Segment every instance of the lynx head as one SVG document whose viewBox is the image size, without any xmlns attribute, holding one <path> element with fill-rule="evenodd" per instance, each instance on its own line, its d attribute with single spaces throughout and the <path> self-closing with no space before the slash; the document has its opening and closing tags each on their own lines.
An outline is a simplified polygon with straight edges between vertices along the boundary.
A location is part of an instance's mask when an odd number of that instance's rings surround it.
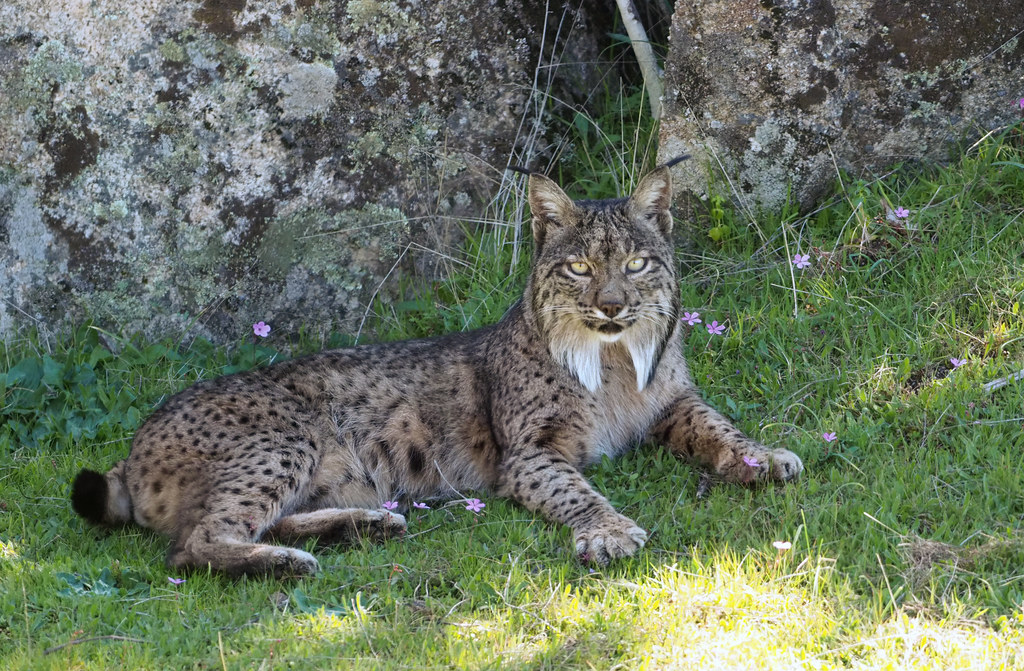
<svg viewBox="0 0 1024 671">
<path fill-rule="evenodd" d="M 668 166 L 662 166 L 644 177 L 629 198 L 595 201 L 572 201 L 551 179 L 532 173 L 529 179 L 529 193 L 535 249 L 533 265 L 525 297 L 554 359 L 573 373 L 589 391 L 596 391 L 602 383 L 601 353 L 611 347 L 625 347 L 633 362 L 638 390 L 642 391 L 651 380 L 678 318 L 679 301 L 671 236 L 672 218 L 669 210 L 671 187 Z"/>
</svg>

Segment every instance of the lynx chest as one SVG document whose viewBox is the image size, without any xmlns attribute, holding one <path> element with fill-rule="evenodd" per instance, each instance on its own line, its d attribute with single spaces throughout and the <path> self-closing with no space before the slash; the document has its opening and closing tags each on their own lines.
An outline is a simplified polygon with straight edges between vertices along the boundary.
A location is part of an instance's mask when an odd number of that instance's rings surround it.
<svg viewBox="0 0 1024 671">
<path fill-rule="evenodd" d="M 686 379 L 685 362 L 680 366 L 675 356 L 666 356 L 659 365 L 656 373 L 650 384 L 639 390 L 635 373 L 630 363 L 613 360 L 603 367 L 602 386 L 589 398 L 588 409 L 592 416 L 592 430 L 588 457 L 591 462 L 597 461 L 604 455 L 614 457 L 633 448 L 643 441 L 650 429 L 661 417 Z"/>
</svg>

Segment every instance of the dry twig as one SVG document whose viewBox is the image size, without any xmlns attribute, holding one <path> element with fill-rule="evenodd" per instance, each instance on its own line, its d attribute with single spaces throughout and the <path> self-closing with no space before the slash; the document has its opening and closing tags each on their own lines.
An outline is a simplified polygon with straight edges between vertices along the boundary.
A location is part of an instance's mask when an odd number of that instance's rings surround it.
<svg viewBox="0 0 1024 671">
<path fill-rule="evenodd" d="M 660 70 L 658 66 L 646 32 L 638 17 L 637 12 L 632 0 L 616 0 L 621 15 L 640 68 L 650 103 L 652 117 L 657 120 L 662 117 L 662 105 L 663 87 Z"/>
<path fill-rule="evenodd" d="M 1007 385 L 1009 382 L 1018 380 L 1024 378 L 1024 369 L 1008 376 L 991 381 L 983 385 L 984 390 L 988 392 L 995 390 Z"/>
</svg>

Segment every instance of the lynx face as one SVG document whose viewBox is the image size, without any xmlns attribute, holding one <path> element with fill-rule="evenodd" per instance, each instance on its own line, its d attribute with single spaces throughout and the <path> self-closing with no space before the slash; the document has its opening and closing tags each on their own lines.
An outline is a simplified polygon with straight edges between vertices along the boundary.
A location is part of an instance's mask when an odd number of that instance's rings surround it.
<svg viewBox="0 0 1024 671">
<path fill-rule="evenodd" d="M 643 181 L 634 194 L 627 200 L 573 202 L 550 180 L 534 175 L 530 183 L 535 241 L 538 247 L 530 286 L 526 289 L 553 358 L 571 371 L 588 390 L 595 391 L 601 384 L 601 351 L 606 344 L 622 341 L 631 355 L 639 392 L 648 384 L 678 317 L 678 296 L 671 239 L 671 218 L 667 215 L 666 186 L 654 174 Z"/>
</svg>

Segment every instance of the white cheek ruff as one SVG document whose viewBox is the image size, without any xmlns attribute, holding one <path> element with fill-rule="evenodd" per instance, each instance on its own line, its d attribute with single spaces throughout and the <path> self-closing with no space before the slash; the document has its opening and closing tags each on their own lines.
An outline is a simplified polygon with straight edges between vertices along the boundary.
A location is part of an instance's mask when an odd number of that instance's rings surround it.
<svg viewBox="0 0 1024 671">
<path fill-rule="evenodd" d="M 627 337 L 625 344 L 630 354 L 636 375 L 638 392 L 642 392 L 651 378 L 658 361 L 658 354 L 659 344 L 653 333 L 641 333 L 635 337 L 629 337 L 633 332 L 627 332 Z"/>
<path fill-rule="evenodd" d="M 551 322 L 546 329 L 549 352 L 554 360 L 569 372 L 592 394 L 602 387 L 602 365 L 601 350 L 605 344 L 621 343 L 629 353 L 635 372 L 638 392 L 642 392 L 653 377 L 661 356 L 664 339 L 674 323 L 671 319 L 652 320 L 643 319 L 622 331 L 614 334 L 602 333 L 587 328 L 574 319 L 565 318 Z"/>
<path fill-rule="evenodd" d="M 572 336 L 552 342 L 550 346 L 550 353 L 555 360 L 577 378 L 581 384 L 591 392 L 595 392 L 600 388 L 602 380 L 601 376 L 600 339 L 589 337 L 589 334 L 578 332 Z"/>
<path fill-rule="evenodd" d="M 652 376 L 659 359 L 659 341 L 656 333 L 646 329 L 633 328 L 614 335 L 596 333 L 580 329 L 570 335 L 552 340 L 549 349 L 552 357 L 578 379 L 581 384 L 591 392 L 595 392 L 601 387 L 602 381 L 601 350 L 604 343 L 612 343 L 622 340 L 630 355 L 634 367 L 638 391 L 642 393 Z"/>
</svg>

